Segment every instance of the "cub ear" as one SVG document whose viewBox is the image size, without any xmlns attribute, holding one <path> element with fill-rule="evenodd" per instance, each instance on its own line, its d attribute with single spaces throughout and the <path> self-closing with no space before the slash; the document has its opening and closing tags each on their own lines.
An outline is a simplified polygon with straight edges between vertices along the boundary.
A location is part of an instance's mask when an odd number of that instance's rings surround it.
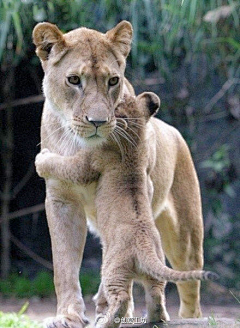
<svg viewBox="0 0 240 328">
<path fill-rule="evenodd" d="M 53 46 L 56 44 L 59 46 L 60 50 L 63 48 L 65 41 L 64 43 L 64 38 L 62 33 L 58 28 L 57 26 L 50 23 L 44 22 L 42 23 L 38 23 L 35 27 L 32 34 L 34 44 L 36 45 L 36 52 L 40 59 L 44 61 L 47 60 Z"/>
<path fill-rule="evenodd" d="M 110 42 L 118 48 L 124 57 L 127 57 L 131 49 L 131 45 L 133 32 L 132 25 L 127 21 L 122 21 L 112 29 L 107 32 L 106 35 Z"/>
<path fill-rule="evenodd" d="M 160 99 L 155 93 L 151 92 L 145 92 L 137 96 L 137 101 L 139 105 L 144 111 L 147 118 L 149 118 L 152 116 L 156 115 L 160 107 Z"/>
</svg>

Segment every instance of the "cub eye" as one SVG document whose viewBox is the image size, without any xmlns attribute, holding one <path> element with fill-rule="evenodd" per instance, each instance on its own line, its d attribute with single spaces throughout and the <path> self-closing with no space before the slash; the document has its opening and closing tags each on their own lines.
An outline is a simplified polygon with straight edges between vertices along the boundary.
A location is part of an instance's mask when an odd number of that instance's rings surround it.
<svg viewBox="0 0 240 328">
<path fill-rule="evenodd" d="M 113 77 L 109 79 L 108 83 L 110 87 L 113 86 L 117 85 L 119 81 L 119 77 L 115 76 L 117 77 Z"/>
<path fill-rule="evenodd" d="M 68 82 L 71 84 L 76 85 L 80 85 L 81 83 L 81 81 L 79 77 L 75 75 L 74 75 L 67 77 Z"/>
</svg>

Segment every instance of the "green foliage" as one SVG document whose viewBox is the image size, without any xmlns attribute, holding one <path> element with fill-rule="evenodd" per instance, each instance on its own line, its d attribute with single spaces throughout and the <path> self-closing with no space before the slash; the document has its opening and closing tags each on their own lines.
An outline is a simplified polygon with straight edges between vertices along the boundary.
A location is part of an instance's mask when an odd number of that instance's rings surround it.
<svg viewBox="0 0 240 328">
<path fill-rule="evenodd" d="M 20 276 L 16 274 L 11 275 L 7 280 L 0 280 L 0 293 L 4 296 L 10 297 L 25 298 L 29 298 L 34 296 L 43 297 L 47 297 L 53 295 L 55 292 L 52 274 L 47 272 L 39 272 L 35 278 L 36 279 L 31 280 L 25 276 Z M 91 270 L 83 270 L 80 276 L 82 291 L 83 295 L 92 295 L 96 293 L 98 289 L 100 282 L 100 277 L 99 272 L 96 273 Z"/>
<path fill-rule="evenodd" d="M 225 212 L 222 197 L 224 194 L 232 198 L 236 197 L 232 184 L 232 167 L 229 156 L 230 148 L 226 143 L 217 149 L 206 161 L 202 162 L 201 167 L 207 169 L 207 176 L 206 180 L 207 192 L 209 200 L 208 211 L 208 229 L 207 234 L 208 238 L 205 239 L 206 251 L 206 256 L 209 262 L 214 263 L 215 268 L 218 268 L 218 271 L 222 273 L 222 280 L 227 286 L 232 287 L 236 284 L 240 284 L 239 276 L 232 271 L 237 272 L 240 265 L 240 261 L 238 255 L 236 252 L 240 246 L 239 239 L 236 232 L 239 230 L 239 221 L 236 212 L 235 217 Z"/>
<path fill-rule="evenodd" d="M 100 276 L 99 272 L 94 271 L 90 270 L 82 270 L 80 277 L 81 286 L 83 295 L 92 295 L 96 294 L 100 283 Z"/>
<path fill-rule="evenodd" d="M 188 0 L 181 1 L 177 0 L 127 0 L 117 0 L 113 1 L 103 0 L 99 1 L 75 0 L 68 1 L 58 0 L 47 1 L 33 0 L 22 1 L 18 0 L 1 0 L 0 5 L 1 30 L 0 37 L 0 58 L 7 60 L 7 53 L 11 50 L 15 50 L 15 63 L 26 53 L 31 41 L 31 32 L 34 25 L 41 21 L 49 21 L 57 24 L 64 31 L 83 26 L 105 31 L 122 19 L 127 19 L 132 22 L 134 29 L 134 39 L 132 51 L 132 63 L 140 68 L 153 60 L 158 69 L 171 77 L 170 72 L 179 61 L 179 59 L 189 62 L 196 53 L 209 53 L 209 63 L 215 62 L 214 66 L 222 70 L 224 65 L 225 73 L 231 73 L 232 77 L 239 68 L 238 64 L 240 45 L 238 32 L 240 7 L 239 3 L 233 1 L 217 0 L 208 1 Z M 225 15 L 223 5 L 228 5 L 229 9 Z"/>
<path fill-rule="evenodd" d="M 38 323 L 35 321 L 30 320 L 27 316 L 23 315 L 28 305 L 29 304 L 25 304 L 21 310 L 20 309 L 19 313 L 4 313 L 0 311 L 0 327 L 3 328 L 43 328 L 43 325 Z"/>
<path fill-rule="evenodd" d="M 54 294 L 54 288 L 53 279 L 52 275 L 46 272 L 40 272 L 35 279 L 31 280 L 25 276 L 20 276 L 16 274 L 11 275 L 7 280 L 0 280 L 0 293 L 5 296 L 12 296 L 20 298 L 27 298 L 35 296 L 44 297 L 50 296 L 50 295 Z"/>
<path fill-rule="evenodd" d="M 204 161 L 201 165 L 202 168 L 207 168 L 211 169 L 215 172 L 217 173 L 222 172 L 225 168 L 229 166 L 230 162 L 229 157 L 229 146 L 226 144 L 222 145 L 221 145 L 219 149 L 215 152 L 214 153 L 208 160 Z"/>
<path fill-rule="evenodd" d="M 2 72 L 7 72 L 10 65 L 17 67 L 22 59 L 30 59 L 32 75 L 37 75 L 35 70 L 40 61 L 33 55 L 32 30 L 37 23 L 43 21 L 49 21 L 58 25 L 61 30 L 65 32 L 83 25 L 104 32 L 123 19 L 129 20 L 132 24 L 134 29 L 134 37 L 129 61 L 134 70 L 132 81 L 137 80 L 150 70 L 158 70 L 158 77 L 165 79 L 164 87 L 166 94 L 161 95 L 163 104 L 167 109 L 161 112 L 162 118 L 179 127 L 186 126 L 183 132 L 192 143 L 194 148 L 199 125 L 203 122 L 207 115 L 220 114 L 222 110 L 227 117 L 233 108 L 230 101 L 236 99 L 239 105 L 240 47 L 239 31 L 240 19 L 240 3 L 236 0 L 101 0 L 73 0 L 69 1 L 59 0 L 0 0 L 0 64 Z M 236 250 L 239 249 L 239 238 L 233 237 L 238 230 L 237 213 L 234 218 L 224 211 L 221 197 L 225 194 L 234 198 L 231 176 L 230 149 L 226 144 L 221 147 L 213 150 L 213 155 L 202 163 L 207 176 L 207 185 L 205 190 L 208 200 L 207 219 L 210 223 L 206 236 L 206 260 L 228 266 L 225 279 L 232 279 L 233 273 L 229 266 L 237 272 L 240 267 L 240 261 Z M 24 277 L 11 277 L 11 281 L 0 282 L 0 291 L 6 295 L 20 295 L 28 297 L 34 294 L 39 295 L 45 295 L 53 292 L 52 278 L 41 277 L 34 282 L 30 282 Z M 80 275 L 84 294 L 93 293 L 97 290 L 99 279 L 84 272 Z M 180 99 L 176 97 L 181 89 L 187 89 L 186 96 Z M 208 111 L 203 109 L 212 97 L 214 101 L 210 104 Z M 232 81 L 227 89 L 222 88 L 226 81 Z M 220 90 L 220 96 L 215 102 L 214 95 Z M 218 99 L 223 99 L 222 106 L 219 106 Z M 160 85 L 153 91 L 160 92 Z M 223 255 L 223 247 L 228 256 Z M 204 144 L 204 135 L 202 140 Z"/>
<path fill-rule="evenodd" d="M 209 169 L 208 172 L 208 179 L 211 184 L 209 182 L 209 187 L 212 193 L 216 195 L 221 191 L 225 192 L 227 194 L 231 197 L 234 197 L 235 195 L 233 188 L 231 186 L 231 173 L 230 175 L 231 165 L 229 154 L 230 149 L 227 144 L 223 144 L 213 154 L 213 155 L 199 165 L 203 168 Z M 219 210 L 222 210 L 221 205 Z"/>
<path fill-rule="evenodd" d="M 217 326 L 218 325 L 216 320 L 214 316 L 214 314 L 211 314 L 208 318 L 208 322 L 209 326 Z"/>
</svg>

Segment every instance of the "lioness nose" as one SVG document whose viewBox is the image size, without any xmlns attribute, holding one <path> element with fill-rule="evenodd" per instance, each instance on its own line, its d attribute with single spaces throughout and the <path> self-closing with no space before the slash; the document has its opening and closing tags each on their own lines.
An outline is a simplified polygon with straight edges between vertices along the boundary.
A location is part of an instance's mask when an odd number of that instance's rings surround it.
<svg viewBox="0 0 240 328">
<path fill-rule="evenodd" d="M 104 124 L 108 122 L 108 121 L 107 117 L 105 120 L 96 120 L 90 117 L 88 117 L 86 116 L 87 121 L 95 126 L 96 128 L 99 127 Z"/>
</svg>

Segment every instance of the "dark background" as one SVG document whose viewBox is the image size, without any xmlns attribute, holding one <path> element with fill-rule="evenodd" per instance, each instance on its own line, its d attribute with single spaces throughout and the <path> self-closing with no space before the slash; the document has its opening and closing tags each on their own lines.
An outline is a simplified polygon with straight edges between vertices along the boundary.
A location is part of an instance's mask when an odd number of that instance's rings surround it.
<svg viewBox="0 0 240 328">
<path fill-rule="evenodd" d="M 43 180 L 36 175 L 34 167 L 34 159 L 39 150 L 41 113 L 43 103 L 40 96 L 37 100 L 27 97 L 41 95 L 41 84 L 43 73 L 31 39 L 31 31 L 38 21 L 49 21 L 57 24 L 64 32 L 82 25 L 105 32 L 123 19 L 127 19 L 133 24 L 134 30 L 133 48 L 128 60 L 126 74 L 137 92 L 147 91 L 155 91 L 161 98 L 160 118 L 178 128 L 189 144 L 201 183 L 205 229 L 205 267 L 219 273 L 221 277 L 220 281 L 225 287 L 240 289 L 240 241 L 239 234 L 240 222 L 239 201 L 240 185 L 239 181 L 240 145 L 239 123 L 240 113 L 239 85 L 240 81 L 240 48 L 239 35 L 240 5 L 229 1 L 205 1 L 184 0 L 160 1 L 96 1 L 78 0 L 68 1 L 10 1 L 0 0 L 0 57 L 1 61 L 0 82 L 0 157 L 1 275 L 5 279 L 12 273 L 23 274 L 31 278 L 43 270 L 49 270 L 51 259 L 50 241 L 45 214 L 42 208 L 38 211 L 34 206 L 44 203 L 45 188 Z M 96 238 L 89 234 L 84 254 L 83 269 L 99 269 L 101 261 L 101 248 Z M 14 211 L 25 210 L 25 214 L 13 215 Z"/>
</svg>

